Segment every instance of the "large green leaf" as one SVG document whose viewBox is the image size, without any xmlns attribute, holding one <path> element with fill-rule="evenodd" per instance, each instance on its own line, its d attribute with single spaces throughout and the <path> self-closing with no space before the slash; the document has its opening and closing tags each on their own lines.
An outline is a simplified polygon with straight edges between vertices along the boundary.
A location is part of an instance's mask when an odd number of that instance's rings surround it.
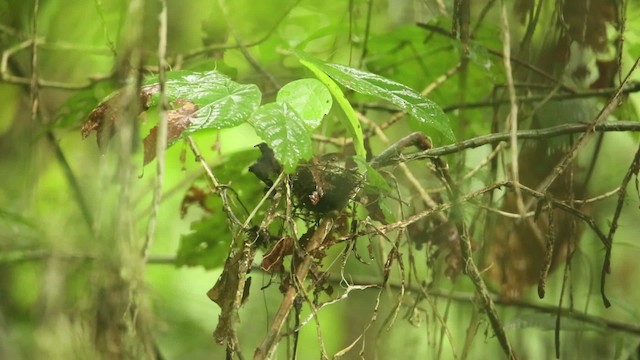
<svg viewBox="0 0 640 360">
<path fill-rule="evenodd" d="M 425 132 L 437 143 L 450 143 L 456 140 L 449 123 L 449 119 L 438 105 L 429 99 L 424 97 L 409 87 L 375 74 L 341 65 L 328 63 L 322 61 L 303 54 L 297 54 L 305 62 L 310 63 L 339 83 L 355 91 L 363 94 L 377 97 L 390 102 L 412 115 L 409 124 L 413 130 Z"/>
<path fill-rule="evenodd" d="M 280 103 L 286 103 L 292 107 L 311 131 L 317 128 L 326 114 L 330 111 L 332 104 L 332 99 L 331 94 L 325 85 L 316 79 L 299 79 L 291 82 L 282 87 L 278 92 L 276 101 Z"/>
<path fill-rule="evenodd" d="M 297 163 L 301 160 L 306 160 L 310 159 L 313 153 L 311 138 L 309 131 L 303 121 L 293 109 L 293 108 L 286 103 L 272 103 L 261 106 L 253 115 L 250 122 L 254 127 L 256 132 L 269 146 L 274 152 L 276 159 L 283 165 L 286 172 L 291 173 L 295 170 Z"/>
<path fill-rule="evenodd" d="M 207 128 L 220 129 L 238 126 L 248 119 L 261 103 L 261 92 L 255 84 L 240 84 L 233 81 L 225 75 L 214 70 L 205 72 L 177 71 L 167 73 L 166 88 L 166 95 L 170 101 L 189 101 L 195 104 L 198 108 L 190 120 L 190 124 L 180 137 L 183 137 L 196 131 Z M 158 78 L 154 77 L 146 81 L 145 89 L 158 85 Z M 158 100 L 158 91 L 151 91 L 153 95 L 149 106 L 153 106 Z"/>
<path fill-rule="evenodd" d="M 336 83 L 312 62 L 304 60 L 305 58 L 300 57 L 300 62 L 312 71 L 324 85 L 326 85 L 330 92 L 336 100 L 346 116 L 345 124 L 352 136 L 356 153 L 359 156 L 366 158 L 366 150 L 364 146 L 364 138 L 362 128 L 354 110 Z"/>
</svg>

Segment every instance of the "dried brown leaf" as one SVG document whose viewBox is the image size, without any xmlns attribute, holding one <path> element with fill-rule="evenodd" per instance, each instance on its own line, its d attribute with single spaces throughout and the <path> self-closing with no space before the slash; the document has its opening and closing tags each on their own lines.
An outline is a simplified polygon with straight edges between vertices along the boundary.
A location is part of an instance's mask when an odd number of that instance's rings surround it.
<svg viewBox="0 0 640 360">
<path fill-rule="evenodd" d="M 183 199 L 181 206 L 181 218 L 184 218 L 187 212 L 189 207 L 194 204 L 198 204 L 200 208 L 209 213 L 213 212 L 213 209 L 209 208 L 206 203 L 206 200 L 209 195 L 207 192 L 193 185 L 188 189 L 188 190 Z"/>
<path fill-rule="evenodd" d="M 186 100 L 178 99 L 175 103 L 178 107 L 174 109 L 167 111 L 167 143 L 171 143 L 180 137 L 185 130 L 191 125 L 195 113 L 198 109 L 198 105 Z M 157 133 L 157 126 L 152 128 L 147 136 L 143 139 L 144 159 L 144 166 L 154 159 L 156 155 Z"/>
<path fill-rule="evenodd" d="M 263 260 L 261 264 L 261 268 L 265 271 L 270 273 L 277 272 L 283 268 L 283 261 L 285 256 L 292 255 L 294 252 L 295 246 L 294 239 L 290 237 L 284 237 L 277 242 L 276 242 L 270 250 L 264 255 Z"/>
<path fill-rule="evenodd" d="M 129 104 L 125 90 L 120 92 L 99 104 L 89 115 L 81 129 L 81 134 L 84 139 L 95 131 L 97 136 L 97 143 L 100 150 L 104 150 L 106 146 L 117 130 L 120 117 L 125 110 L 124 107 Z M 154 85 L 141 88 L 139 95 L 139 108 L 137 115 L 148 109 L 153 94 L 159 91 L 159 85 Z"/>
<path fill-rule="evenodd" d="M 215 341 L 220 344 L 226 344 L 233 348 L 237 344 L 236 333 L 236 327 L 239 322 L 238 309 L 246 300 L 248 293 L 248 279 L 247 274 L 250 270 L 251 264 L 255 255 L 255 250 L 249 244 L 245 244 L 242 249 L 234 255 L 227 258 L 223 272 L 214 286 L 207 292 L 207 296 L 214 302 L 220 306 L 221 310 L 214 335 Z"/>
</svg>

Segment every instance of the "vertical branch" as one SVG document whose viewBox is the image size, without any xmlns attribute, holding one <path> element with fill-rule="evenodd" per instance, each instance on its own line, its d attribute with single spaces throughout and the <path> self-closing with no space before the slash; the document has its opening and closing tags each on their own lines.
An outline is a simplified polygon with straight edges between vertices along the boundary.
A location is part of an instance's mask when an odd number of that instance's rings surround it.
<svg viewBox="0 0 640 360">
<path fill-rule="evenodd" d="M 605 295 L 605 277 L 607 272 L 610 271 L 611 251 L 612 247 L 613 237 L 617 229 L 619 217 L 620 217 L 626 195 L 626 190 L 633 174 L 637 177 L 640 170 L 640 145 L 634 157 L 633 161 L 624 177 L 618 192 L 618 200 L 607 238 L 607 242 L 609 245 L 606 250 L 605 257 L 603 264 L 603 268 L 601 272 L 601 294 L 606 307 L 610 307 L 610 303 Z"/>
<path fill-rule="evenodd" d="M 302 284 L 304 281 L 310 268 L 313 257 L 313 253 L 322 243 L 332 228 L 333 222 L 332 218 L 325 217 L 321 222 L 311 237 L 305 249 L 306 254 L 302 262 L 295 271 L 293 283 L 289 287 L 286 293 L 278 311 L 268 332 L 260 346 L 255 350 L 254 359 L 258 360 L 271 358 L 281 330 L 284 323 L 292 307 L 298 292 L 297 288 L 294 284 Z"/>
<path fill-rule="evenodd" d="M 115 175 L 103 174 L 102 181 L 105 188 L 110 190 L 101 199 L 100 209 L 105 225 L 98 234 L 101 247 L 100 254 L 94 273 L 97 283 L 94 301 L 96 311 L 95 332 L 95 345 L 102 358 L 109 359 L 136 358 L 145 359 L 154 357 L 154 348 L 148 318 L 148 313 L 145 307 L 141 283 L 143 278 L 140 258 L 140 245 L 137 241 L 136 224 L 132 215 L 133 203 L 132 194 L 136 178 L 132 157 L 138 142 L 136 121 L 140 108 L 140 91 L 143 75 L 141 69 L 144 63 L 142 22 L 145 0 L 133 0 L 128 4 L 123 31 L 124 38 L 117 66 L 121 81 L 126 84 L 118 101 L 117 148 Z M 112 171 L 112 164 L 102 160 L 103 171 Z M 116 192 L 114 200 L 110 195 Z"/>
<path fill-rule="evenodd" d="M 42 125 L 42 120 L 37 118 L 40 112 L 39 101 L 39 90 L 40 86 L 38 64 L 39 49 L 38 32 L 39 0 L 34 0 L 32 27 L 33 35 L 30 43 L 32 52 L 31 61 L 30 96 L 31 124 L 31 129 L 37 129 L 36 125 Z M 67 180 L 88 229 L 92 232 L 93 219 L 91 212 L 76 177 L 73 172 L 52 131 L 49 128 L 45 133 L 46 138 L 53 150 L 55 156 L 58 161 Z"/>
<path fill-rule="evenodd" d="M 166 0 L 160 0 L 161 6 L 161 10 L 159 16 L 159 41 L 158 48 L 160 96 L 157 131 L 156 151 L 157 171 L 154 183 L 154 187 L 151 212 L 149 219 L 146 236 L 142 251 L 143 263 L 147 260 L 153 243 L 156 229 L 157 218 L 161 197 L 162 188 L 165 169 L 165 156 L 167 141 L 168 122 L 167 115 L 167 110 L 169 106 L 166 94 L 166 66 L 167 30 L 167 5 Z"/>
<path fill-rule="evenodd" d="M 38 80 L 38 43 L 37 39 L 39 4 L 39 0 L 34 0 L 33 10 L 32 29 L 33 33 L 31 43 L 31 67 L 30 90 L 30 109 L 31 113 L 30 120 L 30 129 L 35 129 L 37 118 L 39 93 Z M 27 167 L 30 177 L 33 176 L 33 179 L 35 179 L 35 158 L 33 155 L 33 146 L 28 146 L 27 149 L 29 153 L 26 157 L 29 159 Z M 31 202 L 33 191 L 27 190 L 29 202 Z M 35 137 L 31 131 L 30 136 L 29 143 L 33 143 Z M 27 189 L 33 188 L 36 180 L 32 180 L 33 182 L 27 185 Z M 3 53 L 2 66 L 4 71 L 6 60 Z"/>
<path fill-rule="evenodd" d="M 548 210 L 548 227 L 546 237 L 546 246 L 544 254 L 544 258 L 539 278 L 538 289 L 538 295 L 540 299 L 544 298 L 546 287 L 547 277 L 551 267 L 553 260 L 553 256 L 555 241 L 555 231 L 554 210 L 551 205 L 551 204 L 547 202 Z M 542 202 L 539 202 L 540 206 L 542 206 Z"/>
<path fill-rule="evenodd" d="M 519 184 L 518 143 L 517 139 L 518 123 L 518 108 L 511 64 L 511 55 L 509 27 L 506 6 L 503 0 L 501 3 L 501 24 L 503 39 L 503 61 L 508 87 L 510 106 L 510 111 L 508 116 L 507 127 L 510 131 L 511 167 L 513 181 Z M 524 216 L 526 212 L 521 192 L 519 187 L 515 187 L 516 201 L 518 210 L 521 216 Z"/>
<path fill-rule="evenodd" d="M 453 14 L 454 29 L 453 33 L 454 37 L 458 38 L 462 46 L 462 52 L 460 62 L 460 76 L 459 80 L 460 92 L 460 96 L 459 100 L 463 105 L 466 101 L 466 93 L 468 78 L 468 67 L 470 56 L 469 42 L 470 40 L 470 22 L 471 0 L 456 0 L 454 3 L 454 16 Z M 459 119 L 463 119 L 461 115 Z"/>
<path fill-rule="evenodd" d="M 368 0 L 367 14 L 366 19 L 365 29 L 363 42 L 361 55 L 360 56 L 358 68 L 362 68 L 365 60 L 368 54 L 368 44 L 370 33 L 371 20 L 372 14 L 373 0 Z"/>
<path fill-rule="evenodd" d="M 34 0 L 33 15 L 32 24 L 33 38 L 31 44 L 32 57 L 31 58 L 31 70 L 30 93 L 31 117 L 32 125 L 34 125 L 37 119 L 39 95 L 38 88 L 38 44 L 37 37 L 39 5 L 39 0 Z"/>
<path fill-rule="evenodd" d="M 472 247 L 467 228 L 462 213 L 459 208 L 461 198 L 459 190 L 449 175 L 446 164 L 439 158 L 433 158 L 433 162 L 447 188 L 453 202 L 456 204 L 452 210 L 452 216 L 458 231 L 462 259 L 465 265 L 464 272 L 471 280 L 480 299 L 483 309 L 487 312 L 487 316 L 494 332 L 504 352 L 509 359 L 517 359 L 516 355 L 513 351 L 497 313 L 494 302 L 489 293 L 486 285 L 477 266 L 474 261 L 472 255 Z"/>
</svg>

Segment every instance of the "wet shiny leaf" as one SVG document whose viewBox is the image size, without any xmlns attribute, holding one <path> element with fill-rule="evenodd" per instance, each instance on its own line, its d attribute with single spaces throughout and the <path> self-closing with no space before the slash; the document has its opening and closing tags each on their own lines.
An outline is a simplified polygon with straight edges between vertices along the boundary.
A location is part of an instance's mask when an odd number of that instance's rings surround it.
<svg viewBox="0 0 640 360">
<path fill-rule="evenodd" d="M 312 131 L 318 127 L 326 114 L 330 111 L 332 104 L 332 99 L 331 94 L 325 85 L 321 82 L 315 79 L 300 79 L 289 83 L 282 87 L 278 92 L 276 101 L 279 103 L 286 103 L 292 107 L 298 114 L 310 131 Z"/>
<path fill-rule="evenodd" d="M 199 130 L 207 128 L 220 129 L 234 127 L 243 123 L 258 107 L 261 101 L 261 92 L 255 84 L 238 84 L 226 76 L 216 71 L 201 72 L 181 71 L 175 71 L 167 73 L 166 90 L 168 101 L 187 100 L 195 104 L 198 108 L 189 127 L 183 132 L 183 137 Z M 157 91 L 151 99 L 150 106 L 154 106 L 159 101 Z M 159 82 L 157 78 L 152 78 L 145 82 L 152 87 Z"/>
<path fill-rule="evenodd" d="M 437 143 L 450 143 L 456 140 L 449 123 L 449 119 L 439 106 L 431 100 L 424 97 L 409 87 L 378 75 L 368 72 L 337 64 L 326 63 L 318 59 L 298 54 L 304 61 L 310 63 L 337 82 L 359 93 L 377 97 L 390 102 L 412 115 L 408 124 L 416 131 L 421 131 L 428 135 Z"/>
<path fill-rule="evenodd" d="M 310 159 L 313 153 L 311 138 L 309 131 L 303 121 L 293 109 L 288 104 L 278 103 L 272 103 L 260 107 L 254 114 L 250 121 L 254 127 L 256 132 L 267 144 L 274 152 L 276 159 L 283 165 L 286 172 L 291 173 L 295 170 L 296 166 L 300 160 L 306 160 Z"/>
</svg>

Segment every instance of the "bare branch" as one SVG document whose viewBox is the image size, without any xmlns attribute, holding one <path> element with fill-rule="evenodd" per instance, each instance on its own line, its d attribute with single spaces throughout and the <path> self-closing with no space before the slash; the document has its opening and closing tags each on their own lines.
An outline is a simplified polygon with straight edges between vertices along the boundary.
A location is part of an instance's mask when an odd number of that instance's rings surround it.
<svg viewBox="0 0 640 360">
<path fill-rule="evenodd" d="M 390 159 L 390 161 L 379 166 L 388 166 L 403 161 L 409 161 L 446 155 L 456 153 L 464 150 L 509 140 L 511 135 L 507 133 L 495 133 L 481 136 L 462 141 L 454 144 L 442 146 L 416 153 L 403 155 L 399 158 Z M 582 123 L 571 123 L 548 128 L 533 130 L 521 130 L 517 132 L 517 138 L 521 140 L 528 139 L 543 139 L 584 132 L 589 128 L 590 124 Z M 640 123 L 636 121 L 617 121 L 615 122 L 607 122 L 596 125 L 593 130 L 597 132 L 636 132 L 640 131 Z"/>
</svg>

